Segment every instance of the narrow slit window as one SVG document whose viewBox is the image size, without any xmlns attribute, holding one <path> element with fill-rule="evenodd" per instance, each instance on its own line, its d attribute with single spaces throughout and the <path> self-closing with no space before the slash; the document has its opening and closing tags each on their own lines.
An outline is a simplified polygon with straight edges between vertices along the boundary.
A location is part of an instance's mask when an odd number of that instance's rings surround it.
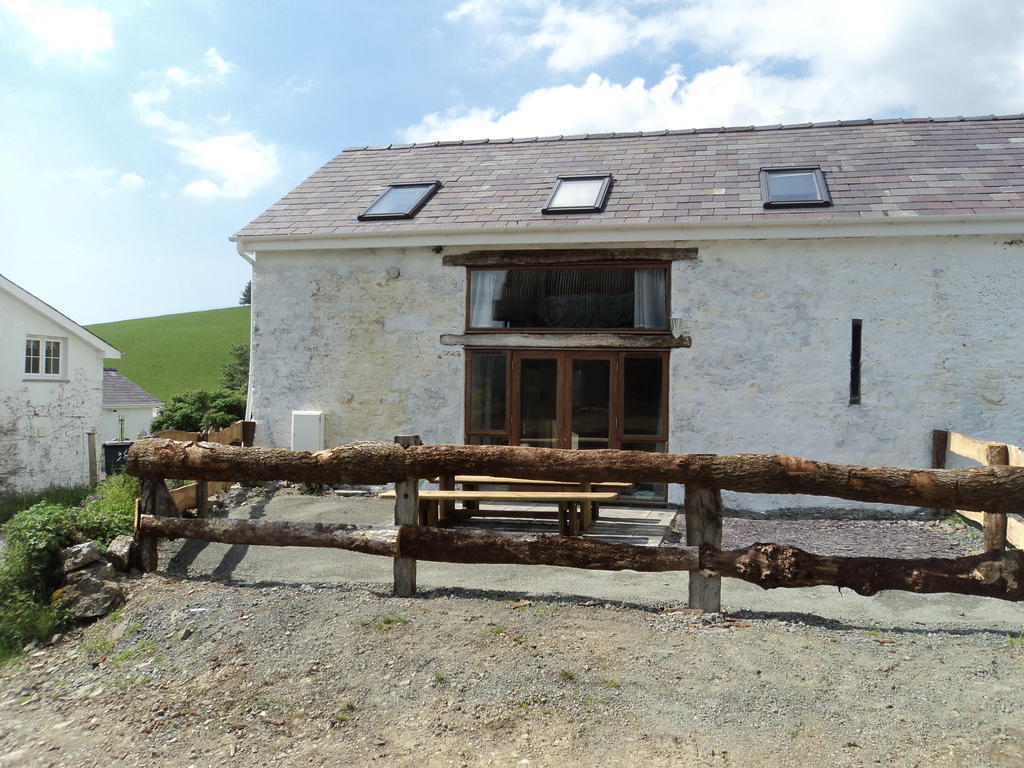
<svg viewBox="0 0 1024 768">
<path fill-rule="evenodd" d="M 831 205 L 831 200 L 822 171 L 817 167 L 802 167 L 798 168 L 768 168 L 760 170 L 760 178 L 763 204 L 765 208 L 798 207 L 827 206 Z"/>
<path fill-rule="evenodd" d="M 850 386 L 849 405 L 861 405 L 861 368 L 862 346 L 862 319 L 852 319 L 851 325 L 850 380 Z"/>
<path fill-rule="evenodd" d="M 546 205 L 542 210 L 543 214 L 600 212 L 604 209 L 611 183 L 611 175 L 592 175 L 590 176 L 559 176 Z"/>
<path fill-rule="evenodd" d="M 428 181 L 391 184 L 386 192 L 379 197 L 373 204 L 357 217 L 360 221 L 367 220 L 412 218 L 441 187 L 440 181 Z"/>
</svg>

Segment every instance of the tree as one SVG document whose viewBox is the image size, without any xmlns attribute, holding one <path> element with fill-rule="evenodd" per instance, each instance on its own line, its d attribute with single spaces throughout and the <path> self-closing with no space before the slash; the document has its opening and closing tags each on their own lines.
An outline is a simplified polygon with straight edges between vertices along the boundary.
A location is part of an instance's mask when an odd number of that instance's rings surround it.
<svg viewBox="0 0 1024 768">
<path fill-rule="evenodd" d="M 252 284 L 250 279 L 246 284 L 240 296 L 239 303 L 241 305 L 251 305 L 252 288 Z"/>
<path fill-rule="evenodd" d="M 195 390 L 183 392 L 171 397 L 168 403 L 161 408 L 159 414 L 151 423 L 151 431 L 156 432 L 167 429 L 176 429 L 192 432 L 197 432 L 223 428 L 245 417 L 246 397 L 244 393 L 236 390 L 221 389 L 212 391 L 206 390 Z"/>
<path fill-rule="evenodd" d="M 230 351 L 230 361 L 221 366 L 221 374 L 220 385 L 223 389 L 243 392 L 247 391 L 250 359 L 250 350 L 249 345 L 233 345 Z"/>
</svg>

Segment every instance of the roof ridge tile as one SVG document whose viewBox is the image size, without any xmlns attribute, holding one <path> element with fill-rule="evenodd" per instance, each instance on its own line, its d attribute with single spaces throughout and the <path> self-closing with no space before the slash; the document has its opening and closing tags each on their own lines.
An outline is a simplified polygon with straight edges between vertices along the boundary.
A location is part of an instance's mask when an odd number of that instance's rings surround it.
<svg viewBox="0 0 1024 768">
<path fill-rule="evenodd" d="M 1024 113 L 994 115 L 894 118 L 868 118 L 782 124 L 711 126 L 681 129 L 667 129 L 644 131 L 603 132 L 578 134 L 523 137 L 483 138 L 434 141 L 373 146 L 369 145 L 346 147 L 342 152 L 361 151 L 381 151 L 393 149 L 426 148 L 440 146 L 476 146 L 486 144 L 496 144 L 595 140 L 674 135 L 760 131 L 812 129 L 821 128 L 926 123 L 981 122 L 996 120 L 1015 120 L 1024 119 Z"/>
</svg>

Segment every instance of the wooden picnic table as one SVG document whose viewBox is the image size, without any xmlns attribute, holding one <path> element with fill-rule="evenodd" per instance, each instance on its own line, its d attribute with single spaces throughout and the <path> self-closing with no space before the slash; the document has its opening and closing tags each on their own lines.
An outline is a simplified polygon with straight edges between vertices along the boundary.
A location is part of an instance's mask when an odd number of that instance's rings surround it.
<svg viewBox="0 0 1024 768">
<path fill-rule="evenodd" d="M 455 490 L 456 485 L 461 485 L 465 491 L 478 490 L 480 485 L 498 484 L 503 485 L 528 485 L 567 486 L 585 493 L 593 492 L 597 486 L 604 489 L 633 487 L 631 483 L 610 481 L 594 482 L 581 482 L 577 481 L 528 479 L 482 475 L 446 475 L 429 480 L 438 484 L 440 490 Z M 593 521 L 599 517 L 600 511 L 599 504 L 593 500 L 583 500 L 582 505 L 583 529 L 589 527 Z M 441 517 L 455 513 L 455 501 L 441 501 Z M 466 500 L 463 503 L 463 511 L 478 511 L 478 502 Z"/>
<path fill-rule="evenodd" d="M 578 535 L 579 531 L 589 526 L 593 519 L 591 515 L 597 504 L 603 501 L 611 501 L 619 497 L 616 491 L 587 492 L 582 490 L 548 491 L 420 490 L 419 495 L 419 524 L 438 527 L 459 514 L 456 510 L 447 508 L 446 503 L 464 502 L 477 503 L 481 501 L 514 501 L 526 503 L 554 503 L 558 505 L 559 532 L 563 535 Z M 500 516 L 538 516 L 535 512 L 503 510 L 499 511 L 481 510 L 477 508 L 461 510 L 469 515 Z M 380 494 L 379 498 L 395 498 L 395 491 L 388 491 Z"/>
</svg>

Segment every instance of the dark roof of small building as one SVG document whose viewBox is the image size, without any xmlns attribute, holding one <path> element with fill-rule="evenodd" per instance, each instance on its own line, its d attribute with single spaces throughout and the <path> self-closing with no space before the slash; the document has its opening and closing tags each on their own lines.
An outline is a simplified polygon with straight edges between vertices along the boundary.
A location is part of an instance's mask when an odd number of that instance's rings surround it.
<svg viewBox="0 0 1024 768">
<path fill-rule="evenodd" d="M 439 142 L 352 148 L 342 152 L 235 235 L 242 238 L 493 228 L 539 228 L 577 224 L 676 223 L 872 217 L 1024 213 L 1024 115 L 1005 116 L 841 121 L 811 124 L 561 136 L 541 138 Z M 762 203 L 758 172 L 764 167 L 820 165 L 834 203 L 830 207 L 765 210 Z M 604 212 L 569 215 L 541 215 L 557 175 L 612 173 L 613 185 Z M 438 180 L 444 185 L 412 220 L 357 221 L 357 217 L 393 183 Z"/>
<path fill-rule="evenodd" d="M 104 368 L 103 375 L 103 392 L 102 403 L 103 407 L 124 406 L 159 406 L 164 404 L 126 377 L 115 368 Z"/>
</svg>

